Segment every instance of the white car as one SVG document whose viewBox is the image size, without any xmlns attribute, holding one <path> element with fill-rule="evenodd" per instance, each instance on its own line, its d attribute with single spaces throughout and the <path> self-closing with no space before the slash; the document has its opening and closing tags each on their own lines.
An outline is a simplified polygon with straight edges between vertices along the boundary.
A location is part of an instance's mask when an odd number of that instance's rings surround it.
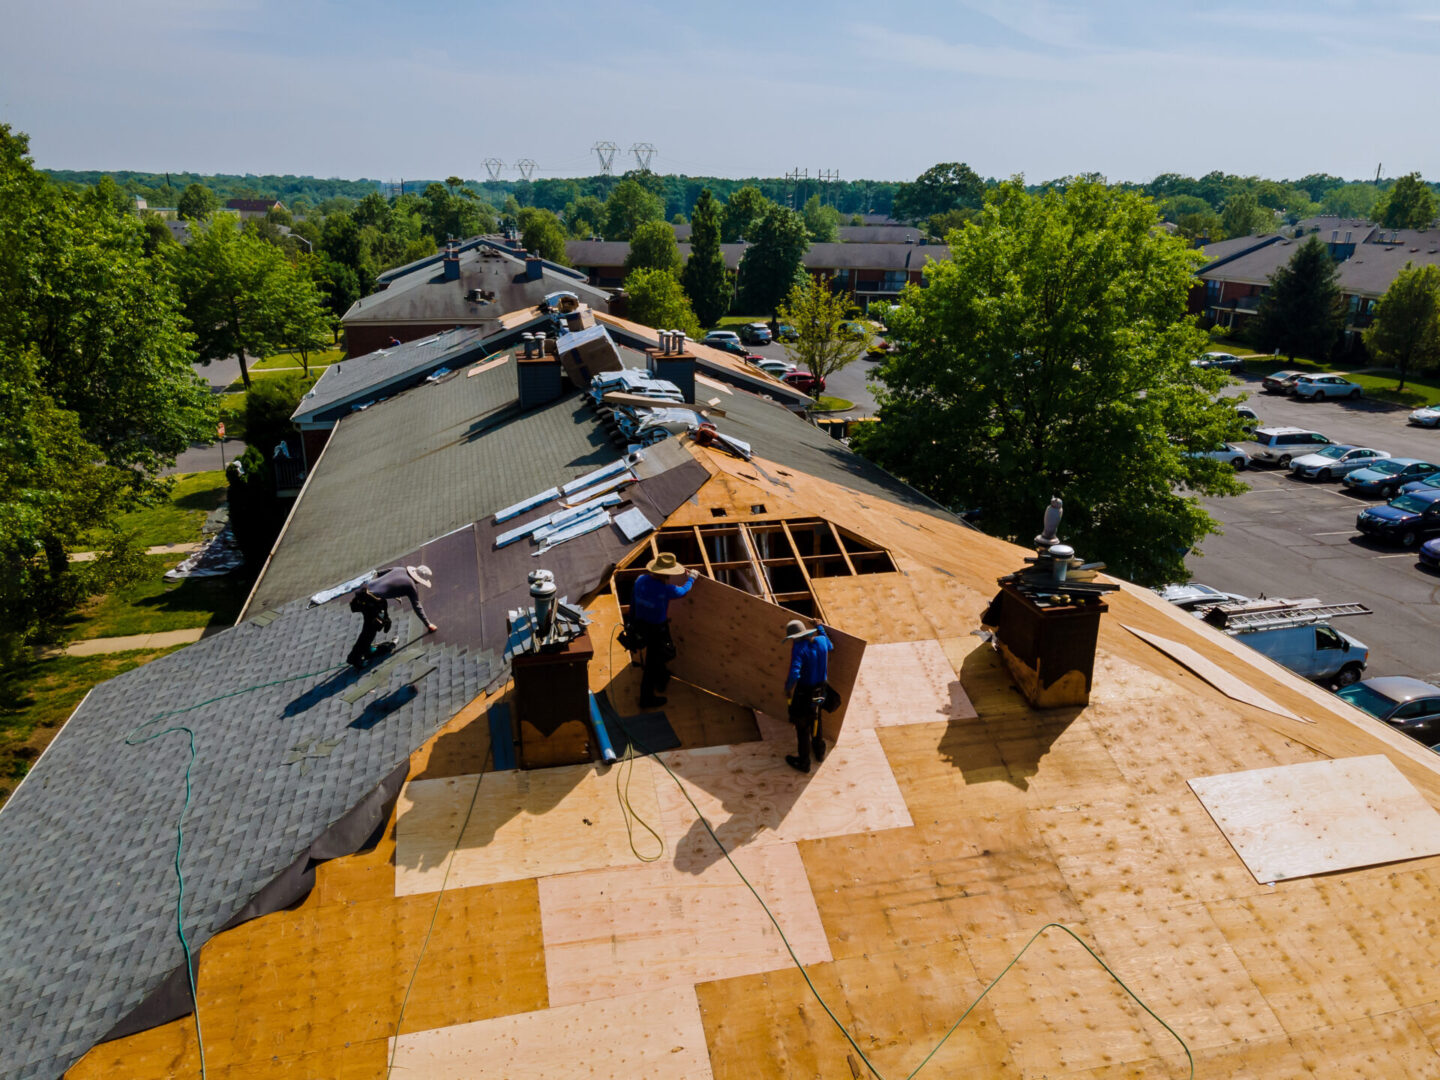
<svg viewBox="0 0 1440 1080">
<path fill-rule="evenodd" d="M 1215 368 L 1232 372 L 1243 372 L 1243 362 L 1241 358 L 1231 353 L 1216 351 L 1203 353 L 1198 359 L 1191 361 L 1192 366 L 1207 368 Z"/>
<path fill-rule="evenodd" d="M 1347 398 L 1353 400 L 1359 399 L 1363 392 L 1362 387 L 1340 375 L 1328 374 L 1307 374 L 1299 377 L 1294 381 L 1293 391 L 1295 398 L 1302 400 L 1317 400 L 1323 398 Z"/>
<path fill-rule="evenodd" d="M 1440 424 L 1440 407 L 1434 406 L 1427 406 L 1414 411 L 1408 416 L 1409 424 L 1426 427 L 1435 427 Z"/>
<path fill-rule="evenodd" d="M 702 344 L 712 345 L 727 341 L 732 341 L 737 345 L 741 344 L 739 334 L 733 331 L 719 330 L 713 330 L 708 332 L 703 340 Z"/>
<path fill-rule="evenodd" d="M 778 378 L 782 378 L 786 375 L 796 371 L 796 367 L 793 363 L 776 359 L 766 359 L 759 362 L 756 366 L 766 373 Z"/>
<path fill-rule="evenodd" d="M 1228 462 L 1235 470 L 1240 471 L 1244 469 L 1249 465 L 1250 457 L 1244 450 L 1234 444 L 1228 443 L 1222 443 L 1214 450 L 1189 452 L 1187 456 Z"/>
<path fill-rule="evenodd" d="M 1196 609 L 1207 608 L 1216 604 L 1245 603 L 1251 599 L 1244 595 L 1222 591 L 1203 584 L 1191 583 L 1187 584 L 1172 584 L 1153 590 L 1162 598 L 1183 610 L 1198 613 Z"/>
<path fill-rule="evenodd" d="M 1377 461 L 1392 456 L 1387 452 L 1369 448 L 1338 444 L 1331 444 L 1314 453 L 1306 454 L 1292 459 L 1290 469 L 1292 475 L 1324 481 L 1339 478 L 1352 471 L 1367 467 Z"/>
</svg>

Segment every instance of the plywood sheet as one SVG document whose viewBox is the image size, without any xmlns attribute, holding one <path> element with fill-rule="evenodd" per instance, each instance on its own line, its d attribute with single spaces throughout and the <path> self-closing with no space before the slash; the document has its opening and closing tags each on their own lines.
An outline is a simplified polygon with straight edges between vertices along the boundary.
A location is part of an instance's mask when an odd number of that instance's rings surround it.
<svg viewBox="0 0 1440 1080">
<path fill-rule="evenodd" d="M 1146 632 L 1129 625 L 1124 626 L 1130 632 L 1170 656 L 1230 698 L 1292 719 L 1309 723 L 1313 722 L 1288 710 L 1186 644 Z"/>
<path fill-rule="evenodd" d="M 837 627 L 868 642 L 891 642 L 912 641 L 933 637 L 935 631 L 918 601 L 905 574 L 893 572 L 852 576 L 821 577 L 814 580 L 813 589 L 827 616 Z"/>
<path fill-rule="evenodd" d="M 854 688 L 846 726 L 846 733 L 871 728 L 976 717 L 977 713 L 966 694 L 939 640 L 930 640 L 867 645 Z"/>
<path fill-rule="evenodd" d="M 634 861 L 610 770 L 602 775 L 592 763 L 529 772 L 514 770 L 488 773 L 483 776 L 468 827 L 459 835 L 478 777 L 472 776 L 412 782 L 400 794 L 396 831 L 395 895 L 434 891 L 440 887 L 450 852 L 454 849 L 448 889 L 619 865 Z M 630 802 L 646 821 L 659 821 L 656 778 L 671 783 L 651 760 L 636 759 L 629 787 Z"/>
<path fill-rule="evenodd" d="M 786 716 L 785 686 L 792 643 L 785 641 L 784 626 L 795 614 L 758 598 L 705 577 L 699 577 L 687 597 L 670 605 L 671 627 L 678 654 L 670 669 L 681 679 L 726 698 L 772 716 Z M 837 739 L 865 648 L 864 641 L 832 628 L 834 648 L 829 661 L 829 680 L 847 704 L 837 712 L 822 714 L 826 738 L 833 743 Z"/>
<path fill-rule="evenodd" d="M 692 987 L 677 987 L 557 1007 L 403 1036 L 396 1040 L 394 1069 L 397 1076 L 444 1080 L 551 1080 L 561 1077 L 645 1077 L 654 1080 L 705 1080 L 712 1075 L 698 1004 Z"/>
<path fill-rule="evenodd" d="M 692 873 L 668 859 L 654 863 L 543 878 L 538 882 L 549 999 L 552 1006 L 612 997 L 631 992 L 691 986 L 696 982 L 785 968 L 793 964 L 774 926 L 727 861 L 713 862 Z M 772 911 L 802 964 L 830 960 L 830 952 L 799 853 L 792 844 L 751 847 L 736 853 L 733 858 Z"/>
<path fill-rule="evenodd" d="M 662 755 L 729 851 L 757 844 L 788 843 L 806 839 L 908 827 L 912 821 L 889 765 L 873 731 L 849 734 L 804 776 L 784 763 L 783 754 L 795 752 L 793 727 L 777 725 L 777 740 L 732 746 L 673 751 Z M 659 789 L 667 831 L 678 863 L 689 869 L 719 860 L 720 853 L 676 784 L 666 780 Z"/>
<path fill-rule="evenodd" d="M 1189 785 L 1256 879 L 1262 883 L 1440 854 L 1440 816 L 1383 754 L 1366 757 L 1314 762 L 1191 779 Z"/>
</svg>

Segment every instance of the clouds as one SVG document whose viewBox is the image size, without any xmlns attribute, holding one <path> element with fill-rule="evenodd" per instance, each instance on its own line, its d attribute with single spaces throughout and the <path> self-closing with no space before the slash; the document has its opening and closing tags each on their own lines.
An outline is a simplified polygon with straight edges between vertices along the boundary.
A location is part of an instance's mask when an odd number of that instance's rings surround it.
<svg viewBox="0 0 1440 1080">
<path fill-rule="evenodd" d="M 1114 178 L 1143 179 L 1163 171 L 1368 175 L 1379 157 L 1391 169 L 1440 176 L 1440 150 L 1428 138 L 1430 109 L 1440 85 L 1440 14 L 1431 6 L 1282 0 L 1262 6 L 1008 0 L 897 0 L 883 7 L 852 0 L 809 6 L 730 0 L 724 5 L 594 4 L 401 6 L 370 0 L 137 0 L 123 4 L 0 0 L 0 104 L 6 120 L 30 132 L 41 165 L 388 177 L 482 175 L 484 158 L 534 158 L 544 174 L 591 172 L 591 142 L 654 142 L 660 170 L 743 176 L 837 167 L 845 177 L 911 178 L 937 160 L 967 160 L 982 173 L 1042 178 L 1094 169 Z"/>
</svg>

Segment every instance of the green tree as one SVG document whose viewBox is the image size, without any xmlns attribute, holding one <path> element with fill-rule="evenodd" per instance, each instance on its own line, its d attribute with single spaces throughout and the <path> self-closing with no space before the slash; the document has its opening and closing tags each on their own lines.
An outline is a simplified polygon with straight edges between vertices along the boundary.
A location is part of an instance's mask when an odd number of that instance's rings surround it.
<svg viewBox="0 0 1440 1080">
<path fill-rule="evenodd" d="M 1372 183 L 1349 183 L 1330 190 L 1322 200 L 1321 209 L 1324 214 L 1342 218 L 1369 219 L 1379 197 L 1379 190 Z"/>
<path fill-rule="evenodd" d="M 1272 231 L 1274 222 L 1273 214 L 1261 206 L 1253 194 L 1246 192 L 1233 194 L 1226 200 L 1220 216 L 1222 229 L 1226 237 L 1240 237 Z"/>
<path fill-rule="evenodd" d="M 177 203 L 177 213 L 180 218 L 200 222 L 210 216 L 219 206 L 219 202 L 215 194 L 208 188 L 193 182 L 185 188 Z"/>
<path fill-rule="evenodd" d="M 306 256 L 299 261 L 287 264 L 292 280 L 279 283 L 278 288 L 285 304 L 278 341 L 279 346 L 299 353 L 305 377 L 310 376 L 309 354 L 324 347 L 335 338 L 336 322 L 330 315 L 326 302 L 326 295 L 316 276 L 324 271 L 313 257 Z"/>
<path fill-rule="evenodd" d="M 522 242 L 527 250 L 547 260 L 568 266 L 569 262 L 566 253 L 566 231 L 558 218 L 552 211 L 531 207 L 520 209 L 518 221 Z"/>
<path fill-rule="evenodd" d="M 1373 323 L 1364 333 L 1365 345 L 1377 359 L 1395 368 L 1399 377 L 1397 389 L 1404 389 L 1406 374 L 1414 368 L 1425 370 L 1440 367 L 1440 268 L 1433 265 L 1417 267 L 1407 261 L 1406 267 L 1399 273 L 1377 305 Z"/>
<path fill-rule="evenodd" d="M 132 480 L 127 469 L 104 463 L 101 448 L 86 440 L 79 416 L 58 406 L 47 392 L 38 356 L 0 344 L 0 561 L 7 569 L 0 577 L 0 670 L 23 658 L 33 642 L 55 638 L 65 616 L 87 597 L 133 580 L 142 561 L 131 537 L 113 528 Z M 99 553 L 95 561 L 71 564 L 68 554 L 83 547 Z"/>
<path fill-rule="evenodd" d="M 197 228 L 180 266 L 178 278 L 186 313 L 195 334 L 198 352 L 204 362 L 232 355 L 237 358 L 246 389 L 251 387 L 247 356 L 264 356 L 309 333 L 298 321 L 317 308 L 321 300 L 313 280 L 297 271 L 280 249 L 236 230 L 230 218 L 215 218 L 207 225 Z"/>
<path fill-rule="evenodd" d="M 636 229 L 630 241 L 630 248 L 625 260 L 624 266 L 627 275 L 638 269 L 656 269 L 678 274 L 680 270 L 680 260 L 673 227 L 662 221 L 642 222 Z"/>
<path fill-rule="evenodd" d="M 751 240 L 753 228 L 775 204 L 764 196 L 760 189 L 752 185 L 746 185 L 735 191 L 724 205 L 720 219 L 721 239 L 723 243 L 735 243 L 742 239 Z"/>
<path fill-rule="evenodd" d="M 602 234 L 605 220 L 605 202 L 596 196 L 581 196 L 566 204 L 564 212 L 566 225 L 570 235 L 576 238 L 585 239 Z"/>
<path fill-rule="evenodd" d="M 1425 229 L 1434 222 L 1436 212 L 1434 196 L 1430 188 L 1421 178 L 1419 173 L 1415 172 L 1399 178 L 1389 190 L 1382 195 L 1373 210 L 1379 225 L 1389 228 Z"/>
<path fill-rule="evenodd" d="M 1292 362 L 1298 354 L 1314 359 L 1328 358 L 1338 342 L 1342 318 L 1337 269 L 1324 244 L 1313 233 L 1295 252 L 1288 264 L 1279 268 L 1272 274 L 1269 287 L 1262 297 L 1258 314 L 1257 341 L 1262 349 L 1279 348 Z"/>
<path fill-rule="evenodd" d="M 796 331 L 798 339 L 784 347 L 792 362 L 802 365 L 818 378 L 826 379 L 864 354 L 868 343 L 865 338 L 848 333 L 843 325 L 855 316 L 857 309 L 846 291 L 832 291 L 830 284 L 805 272 L 802 280 L 796 280 L 777 314 L 778 321 L 791 325 Z"/>
<path fill-rule="evenodd" d="M 664 270 L 638 269 L 628 275 L 625 282 L 625 291 L 628 298 L 627 317 L 638 323 L 658 329 L 680 330 L 693 338 L 700 337 L 700 325 L 679 281 L 673 273 Z"/>
<path fill-rule="evenodd" d="M 966 209 L 955 209 L 941 212 L 930 216 L 925 223 L 925 231 L 930 236 L 943 239 L 948 235 L 951 230 L 962 228 L 965 224 L 974 219 L 977 211 Z"/>
<path fill-rule="evenodd" d="M 765 215 L 751 231 L 755 234 L 740 263 L 739 280 L 744 305 L 748 309 L 757 312 L 769 311 L 773 313 L 790 290 L 809 244 L 809 235 L 802 217 L 794 211 L 772 203 Z"/>
<path fill-rule="evenodd" d="M 1028 195 L 1018 180 L 998 185 L 975 225 L 953 236 L 950 258 L 926 266 L 927 287 L 910 289 L 884 316 L 895 340 L 905 343 L 881 367 L 880 421 L 857 440 L 866 455 L 947 505 L 980 509 L 985 530 L 1026 545 L 1037 530 L 1045 504 L 1056 493 L 1066 500 L 1062 536 L 1087 558 L 1104 560 L 1120 575 L 1148 584 L 1185 579 L 1184 553 L 1216 526 L 1196 497 L 1244 490 L 1224 464 L 1185 454 L 1241 435 L 1238 416 L 1217 394 L 1226 378 L 1189 363 L 1205 346 L 1205 337 L 1184 314 L 1199 254 L 1154 228 L 1154 207 L 1145 197 L 1081 181 L 1042 195 Z"/>
<path fill-rule="evenodd" d="M 630 240 L 641 223 L 656 221 L 664 222 L 664 200 L 634 179 L 623 179 L 616 187 L 605 204 L 604 235 L 607 240 Z"/>
<path fill-rule="evenodd" d="M 810 197 L 803 206 L 802 214 L 812 242 L 837 242 L 839 237 L 838 231 L 841 218 L 839 213 L 834 207 L 822 204 L 818 194 Z"/>
<path fill-rule="evenodd" d="M 983 180 L 965 163 L 950 162 L 937 164 L 928 169 L 912 182 L 901 184 L 895 196 L 892 213 L 896 218 L 913 223 L 918 223 L 936 214 L 959 209 L 978 209 L 983 202 L 985 187 Z"/>
<path fill-rule="evenodd" d="M 192 342 L 175 299 L 170 269 L 164 258 L 148 256 L 146 227 L 132 213 L 119 213 L 111 202 L 60 189 L 32 167 L 27 138 L 0 123 L 0 298 L 0 350 L 35 353 L 42 382 L 58 407 L 76 414 L 86 439 L 100 449 L 107 464 L 125 468 L 139 490 L 196 439 L 205 438 L 215 415 L 208 387 L 194 372 Z"/>
<path fill-rule="evenodd" d="M 695 203 L 692 212 L 691 255 L 684 268 L 681 281 L 701 324 L 707 327 L 716 325 L 729 309 L 734 291 L 733 280 L 725 265 L 720 238 L 721 207 L 708 188 L 704 188 Z"/>
</svg>

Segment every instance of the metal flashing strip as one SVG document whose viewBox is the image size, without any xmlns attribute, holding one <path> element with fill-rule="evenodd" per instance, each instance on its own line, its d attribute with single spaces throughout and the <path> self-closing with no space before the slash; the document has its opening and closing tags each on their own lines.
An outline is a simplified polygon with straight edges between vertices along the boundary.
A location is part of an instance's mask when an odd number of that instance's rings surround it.
<svg viewBox="0 0 1440 1080">
<path fill-rule="evenodd" d="M 494 519 L 498 523 L 511 519 L 528 510 L 559 497 L 561 491 L 554 486 L 545 491 L 519 502 L 496 513 Z"/>
<path fill-rule="evenodd" d="M 609 514 L 605 509 L 598 509 L 564 529 L 549 535 L 533 554 L 537 556 L 564 542 L 600 529 L 611 520 Z"/>
<path fill-rule="evenodd" d="M 624 473 L 594 486 L 570 495 L 565 495 L 568 505 L 577 506 L 595 497 L 624 485 L 635 481 L 637 477 L 627 469 Z"/>
<path fill-rule="evenodd" d="M 620 504 L 622 500 L 618 494 L 611 494 L 580 504 L 576 505 L 537 519 L 497 536 L 493 544 L 496 549 L 505 547 L 523 538 L 534 536 L 537 541 L 545 538 L 544 533 L 554 531 L 582 517 L 598 508 Z"/>
<path fill-rule="evenodd" d="M 627 541 L 633 541 L 654 531 L 655 527 L 638 507 L 634 507 L 614 517 L 613 523 Z"/>
<path fill-rule="evenodd" d="M 568 495 L 592 485 L 623 470 L 628 470 L 630 462 L 627 458 L 622 458 L 610 464 L 593 471 L 567 483 L 561 488 L 562 492 Z"/>
</svg>

